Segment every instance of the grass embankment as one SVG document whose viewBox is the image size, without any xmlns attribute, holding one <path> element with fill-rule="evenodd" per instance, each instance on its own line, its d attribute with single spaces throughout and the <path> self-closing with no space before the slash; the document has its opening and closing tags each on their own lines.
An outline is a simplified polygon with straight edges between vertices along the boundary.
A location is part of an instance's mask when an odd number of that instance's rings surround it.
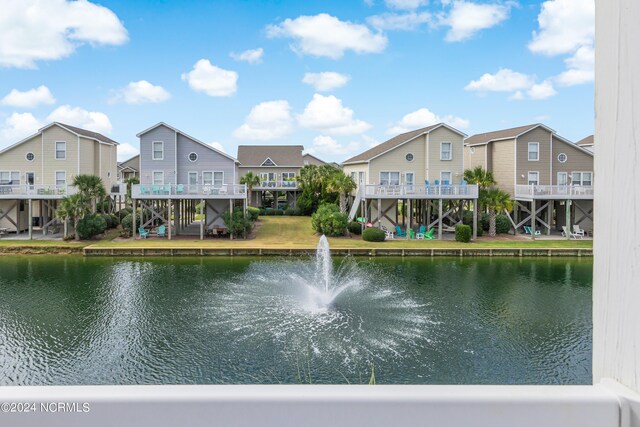
<svg viewBox="0 0 640 427">
<path fill-rule="evenodd" d="M 265 249 L 278 248 L 314 248 L 318 241 L 318 236 L 311 227 L 310 217 L 277 216 L 279 217 L 260 217 L 260 225 L 253 238 L 232 240 L 212 238 L 208 238 L 202 241 L 196 236 L 186 239 L 182 236 L 176 239 L 154 238 L 133 241 L 129 240 L 100 241 L 93 244 L 94 247 L 169 248 L 201 247 L 206 248 L 261 248 Z M 461 243 L 449 240 L 411 240 L 399 239 L 382 242 L 364 242 L 360 236 L 336 238 L 329 238 L 330 246 L 334 248 L 380 248 L 384 247 L 393 248 L 454 248 L 592 248 L 592 240 L 531 240 L 526 238 L 509 235 L 492 239 L 484 236 L 471 243 Z"/>
</svg>

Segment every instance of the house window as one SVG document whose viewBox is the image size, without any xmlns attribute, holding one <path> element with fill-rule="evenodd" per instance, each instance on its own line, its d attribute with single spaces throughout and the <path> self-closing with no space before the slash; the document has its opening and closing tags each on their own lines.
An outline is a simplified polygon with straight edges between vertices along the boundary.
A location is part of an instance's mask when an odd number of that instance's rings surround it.
<svg viewBox="0 0 640 427">
<path fill-rule="evenodd" d="M 531 161 L 538 161 L 539 159 L 539 143 L 537 142 L 529 142 L 528 145 L 528 160 Z"/>
<path fill-rule="evenodd" d="M 380 172 L 380 185 L 400 185 L 400 172 Z"/>
<path fill-rule="evenodd" d="M 61 141 L 57 141 L 56 143 L 55 141 L 55 158 L 58 160 L 65 160 L 66 158 L 66 142 Z"/>
<path fill-rule="evenodd" d="M 202 175 L 203 185 L 213 185 L 213 172 L 202 172 Z"/>
<path fill-rule="evenodd" d="M 27 161 L 31 162 L 32 161 L 35 159 L 35 156 L 33 152 L 28 152 L 25 157 Z"/>
<path fill-rule="evenodd" d="M 411 153 L 407 153 L 405 157 L 405 159 L 409 162 L 413 162 L 414 158 L 414 155 Z"/>
<path fill-rule="evenodd" d="M 164 183 L 164 172 L 162 171 L 154 171 L 153 174 L 153 180 L 152 184 L 155 185 L 163 185 Z"/>
<path fill-rule="evenodd" d="M 365 172 L 361 171 L 360 173 L 359 171 L 359 183 L 364 184 L 365 182 Z"/>
<path fill-rule="evenodd" d="M 62 187 L 66 187 L 66 171 L 57 171 L 55 172 L 56 186 Z"/>
<path fill-rule="evenodd" d="M 357 172 L 352 172 L 351 171 L 350 176 L 354 183 L 355 183 L 359 182 L 357 180 Z"/>
<path fill-rule="evenodd" d="M 470 147 L 470 152 L 471 154 L 475 154 L 475 147 Z"/>
<path fill-rule="evenodd" d="M 155 160 L 163 160 L 164 158 L 164 142 L 162 141 L 154 141 L 152 144 L 152 159 Z"/>
<path fill-rule="evenodd" d="M 286 182 L 296 181 L 295 180 L 295 173 L 293 172 L 283 172 L 282 175 L 282 180 Z"/>
<path fill-rule="evenodd" d="M 535 171 L 533 172 L 528 172 L 528 185 L 538 185 L 539 183 L 539 172 Z"/>
<path fill-rule="evenodd" d="M 442 171 L 441 174 L 441 183 L 444 185 L 448 185 L 452 183 L 452 173 L 448 171 Z"/>
<path fill-rule="evenodd" d="M 188 158 L 190 162 L 196 162 L 198 159 L 198 154 L 194 152 L 190 152 L 192 153 L 189 153 Z"/>
<path fill-rule="evenodd" d="M 441 160 L 452 160 L 452 143 L 450 142 L 441 142 L 440 159 Z"/>
<path fill-rule="evenodd" d="M 224 173 L 222 172 L 213 172 L 213 186 L 216 187 L 222 187 L 222 186 L 224 183 Z"/>
<path fill-rule="evenodd" d="M 261 166 L 276 166 L 276 164 L 269 158 L 267 158 L 262 164 Z"/>
<path fill-rule="evenodd" d="M 567 172 L 558 172 L 557 177 L 557 185 L 561 186 L 565 186 L 568 185 L 568 176 Z"/>
<path fill-rule="evenodd" d="M 18 171 L 0 171 L 0 185 L 20 185 L 20 172 Z"/>
<path fill-rule="evenodd" d="M 566 153 L 560 153 L 557 158 L 560 163 L 565 163 L 568 159 L 568 157 Z"/>
<path fill-rule="evenodd" d="M 572 172 L 572 185 L 592 186 L 592 172 Z"/>
</svg>

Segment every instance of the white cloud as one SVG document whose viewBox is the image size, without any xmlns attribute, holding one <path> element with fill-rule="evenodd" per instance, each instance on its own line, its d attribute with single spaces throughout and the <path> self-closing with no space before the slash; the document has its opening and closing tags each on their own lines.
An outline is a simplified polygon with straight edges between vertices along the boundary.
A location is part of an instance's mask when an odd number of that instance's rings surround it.
<svg viewBox="0 0 640 427">
<path fill-rule="evenodd" d="M 591 0 L 550 0 L 543 3 L 538 17 L 539 31 L 533 33 L 533 38 L 528 47 L 533 53 L 540 53 L 551 56 L 572 53 L 582 46 L 592 45 L 595 33 L 595 2 Z"/>
<path fill-rule="evenodd" d="M 284 137 L 290 134 L 293 129 L 289 103 L 284 100 L 271 101 L 263 102 L 253 107 L 245 120 L 245 123 L 235 130 L 233 133 L 234 138 L 249 140 L 271 140 Z"/>
<path fill-rule="evenodd" d="M 365 132 L 371 128 L 370 124 L 361 120 L 355 119 L 353 110 L 343 106 L 342 101 L 333 95 L 325 96 L 318 94 L 314 94 L 313 98 L 306 107 L 303 113 L 297 116 L 298 122 L 302 127 L 317 130 L 335 135 L 348 135 L 357 134 Z"/>
<path fill-rule="evenodd" d="M 139 153 L 139 149 L 128 143 L 121 143 L 117 148 L 117 161 L 122 162 L 128 160 Z"/>
<path fill-rule="evenodd" d="M 356 152 L 360 148 L 360 144 L 356 141 L 353 141 L 346 144 L 341 144 L 331 136 L 319 135 L 313 139 L 312 146 L 307 151 L 312 154 L 317 155 L 338 156 L 336 155 L 342 156 Z"/>
<path fill-rule="evenodd" d="M 282 37 L 291 38 L 295 40 L 291 47 L 295 53 L 316 56 L 322 56 L 334 59 L 340 59 L 348 49 L 358 54 L 373 53 L 379 53 L 385 49 L 388 41 L 385 35 L 380 33 L 374 33 L 365 25 L 352 23 L 348 21 L 342 21 L 333 16 L 324 13 L 313 16 L 303 16 L 293 19 L 287 19 L 276 25 L 267 26 L 267 36 L 271 38 Z"/>
<path fill-rule="evenodd" d="M 397 123 L 386 131 L 386 133 L 392 135 L 399 134 L 440 123 L 445 123 L 457 129 L 464 129 L 468 128 L 470 124 L 469 120 L 451 115 L 444 116 L 440 116 L 425 108 L 421 108 L 413 112 L 407 114 Z"/>
<path fill-rule="evenodd" d="M 221 152 L 226 153 L 226 151 L 221 143 L 216 141 L 214 141 L 208 144 L 212 146 L 212 147 Z"/>
<path fill-rule="evenodd" d="M 551 81 L 550 80 L 546 80 L 541 83 L 537 84 L 533 84 L 528 90 L 524 91 L 519 91 L 515 92 L 511 99 L 520 100 L 526 99 L 537 100 L 544 100 L 556 95 L 557 93 Z"/>
<path fill-rule="evenodd" d="M 350 79 L 350 76 L 334 72 L 322 72 L 318 73 L 306 73 L 301 81 L 314 87 L 316 91 L 321 92 L 331 91 L 332 90 L 346 85 Z"/>
<path fill-rule="evenodd" d="M 582 46 L 576 51 L 574 55 L 564 60 L 568 69 L 553 79 L 561 86 L 570 86 L 588 83 L 594 81 L 595 73 L 594 74 L 595 59 L 595 55 L 593 46 Z"/>
<path fill-rule="evenodd" d="M 116 91 L 115 95 L 111 98 L 110 103 L 123 102 L 129 104 L 159 103 L 167 100 L 171 97 L 170 93 L 160 86 L 154 85 L 145 80 L 141 80 L 136 82 L 130 82 L 127 86 Z"/>
<path fill-rule="evenodd" d="M 434 24 L 434 20 L 431 14 L 427 12 L 422 12 L 418 13 L 414 12 L 400 14 L 394 13 L 385 13 L 368 17 L 367 22 L 372 26 L 380 30 L 403 30 L 408 31 L 417 29 L 423 24 Z"/>
<path fill-rule="evenodd" d="M 264 54 L 263 48 L 254 49 L 246 50 L 240 53 L 236 53 L 234 52 L 230 53 L 231 58 L 237 61 L 242 61 L 246 62 L 250 64 L 255 64 L 260 63 Z"/>
<path fill-rule="evenodd" d="M 183 81 L 186 81 L 193 90 L 204 93 L 210 96 L 217 96 L 224 97 L 233 95 L 237 90 L 238 73 L 234 71 L 226 70 L 213 65 L 208 59 L 201 59 L 194 64 L 192 71 L 188 73 L 183 73 L 181 77 Z"/>
<path fill-rule="evenodd" d="M 54 121 L 79 127 L 88 130 L 104 134 L 109 134 L 112 130 L 112 125 L 107 115 L 101 112 L 91 112 L 79 107 L 72 107 L 68 105 L 63 105 L 54 110 L 47 118 L 48 123 Z"/>
<path fill-rule="evenodd" d="M 421 6 L 424 6 L 428 4 L 428 0 L 384 0 L 387 7 L 395 9 L 414 10 Z"/>
<path fill-rule="evenodd" d="M 452 2 L 451 10 L 442 18 L 440 24 L 451 27 L 450 28 L 445 38 L 446 41 L 453 42 L 463 41 L 472 37 L 478 32 L 482 30 L 491 28 L 499 24 L 508 18 L 512 3 L 500 4 L 477 4 L 472 2 L 461 0 L 457 0 Z"/>
<path fill-rule="evenodd" d="M 42 127 L 42 123 L 30 113 L 13 113 L 8 117 L 6 118 L 2 126 L 0 126 L 0 147 L 8 146 L 19 141 L 32 134 L 36 133 L 37 130 Z"/>
<path fill-rule="evenodd" d="M 127 31 L 116 15 L 108 8 L 86 1 L 50 0 L 1 0 L 0 26 L 2 33 L 0 40 L 0 67 L 36 68 L 36 61 L 60 59 L 69 56 L 80 46 L 86 43 L 93 45 L 120 45 L 128 41 Z"/>
<path fill-rule="evenodd" d="M 510 69 L 501 68 L 498 72 L 494 74 L 486 73 L 481 76 L 480 79 L 471 81 L 464 89 L 468 91 L 489 92 L 512 92 L 520 90 L 529 89 L 534 83 L 535 79 L 531 76 L 521 73 L 513 71 Z"/>
<path fill-rule="evenodd" d="M 21 108 L 33 108 L 41 104 L 54 104 L 55 100 L 48 87 L 42 85 L 37 88 L 31 89 L 23 92 L 16 89 L 11 90 L 11 92 L 4 97 L 0 102 L 2 105 Z"/>
</svg>

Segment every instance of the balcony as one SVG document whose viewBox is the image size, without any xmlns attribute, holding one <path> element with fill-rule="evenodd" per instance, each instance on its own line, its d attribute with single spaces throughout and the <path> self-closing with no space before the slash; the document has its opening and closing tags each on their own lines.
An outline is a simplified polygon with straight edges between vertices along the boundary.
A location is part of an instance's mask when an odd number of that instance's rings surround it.
<svg viewBox="0 0 640 427">
<path fill-rule="evenodd" d="M 246 185 L 242 184 L 224 184 L 220 186 L 197 184 L 193 185 L 181 184 L 168 184 L 160 185 L 138 184 L 132 186 L 132 198 L 137 199 L 234 199 L 242 199 L 246 198 Z"/>
<path fill-rule="evenodd" d="M 66 185 L 35 185 L 23 184 L 19 185 L 5 184 L 0 184 L 0 199 L 61 199 L 68 195 L 76 194 L 77 190 L 74 186 Z"/>
<path fill-rule="evenodd" d="M 478 198 L 478 186 L 474 184 L 456 185 L 451 185 L 448 184 L 444 185 L 364 185 L 364 198 L 373 199 L 379 198 L 384 199 L 398 198 L 421 199 L 474 199 Z"/>
<path fill-rule="evenodd" d="M 536 199 L 549 200 L 565 200 L 572 199 L 593 200 L 594 196 L 593 186 L 571 185 L 516 185 L 515 190 L 515 198 L 519 200 L 532 200 Z"/>
<path fill-rule="evenodd" d="M 253 190 L 275 190 L 273 191 L 280 190 L 278 191 L 294 190 L 298 189 L 298 182 L 294 180 L 295 181 L 261 181 L 259 185 L 253 187 Z"/>
</svg>

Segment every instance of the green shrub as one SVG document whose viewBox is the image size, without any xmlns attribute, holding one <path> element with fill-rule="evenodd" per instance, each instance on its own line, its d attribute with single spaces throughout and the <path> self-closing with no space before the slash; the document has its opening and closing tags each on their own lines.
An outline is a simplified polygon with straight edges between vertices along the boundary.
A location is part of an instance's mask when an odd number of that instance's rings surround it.
<svg viewBox="0 0 640 427">
<path fill-rule="evenodd" d="M 328 236 L 339 236 L 343 235 L 348 222 L 348 218 L 346 214 L 340 212 L 340 210 L 338 206 L 334 204 L 322 204 L 312 216 L 312 226 L 315 231 L 321 234 L 324 234 Z"/>
<path fill-rule="evenodd" d="M 287 208 L 284 213 L 285 215 L 294 216 L 300 216 L 301 212 L 299 208 L 295 207 L 297 208 Z"/>
<path fill-rule="evenodd" d="M 89 239 L 97 235 L 102 233 L 106 230 L 107 226 L 106 222 L 103 216 L 98 214 L 90 214 L 81 219 L 78 224 L 77 231 L 81 239 Z"/>
<path fill-rule="evenodd" d="M 247 209 L 247 213 L 250 220 L 253 221 L 257 221 L 261 211 L 260 209 L 253 207 L 248 207 Z"/>
<path fill-rule="evenodd" d="M 269 209 L 265 211 L 265 215 L 268 216 L 279 216 L 284 215 L 284 211 L 280 209 Z"/>
<path fill-rule="evenodd" d="M 496 233 L 499 234 L 505 234 L 509 232 L 511 228 L 511 223 L 506 215 L 502 214 L 500 214 L 496 216 Z"/>
<path fill-rule="evenodd" d="M 472 226 L 473 224 L 473 211 L 465 210 L 463 213 L 463 219 L 462 223 L 466 225 Z"/>
<path fill-rule="evenodd" d="M 234 210 L 232 215 L 229 211 L 223 213 L 222 217 L 229 232 L 236 236 L 241 236 L 246 237 L 246 235 L 250 233 L 253 227 L 253 222 L 249 219 L 249 215 L 245 216 L 241 210 Z"/>
<path fill-rule="evenodd" d="M 347 227 L 349 232 L 353 234 L 359 235 L 362 234 L 362 227 L 360 223 L 356 222 L 350 222 Z"/>
<path fill-rule="evenodd" d="M 472 228 L 468 225 L 462 224 L 458 224 L 455 228 L 455 240 L 459 242 L 462 242 L 467 243 L 471 241 L 472 233 Z"/>
<path fill-rule="evenodd" d="M 386 234 L 383 230 L 376 228 L 366 228 L 362 234 L 363 238 L 363 240 L 371 242 L 381 242 L 385 241 Z"/>
<path fill-rule="evenodd" d="M 122 219 L 121 223 L 123 230 L 127 231 L 128 232 L 130 236 L 133 232 L 132 228 L 133 224 L 133 216 L 130 212 L 130 214 L 128 214 Z M 140 225 L 140 215 L 138 214 L 136 218 L 136 226 L 139 227 Z"/>
<path fill-rule="evenodd" d="M 480 222 L 481 228 L 485 231 L 489 231 L 489 227 L 490 217 L 488 213 L 482 213 L 481 217 L 480 218 Z"/>
</svg>

